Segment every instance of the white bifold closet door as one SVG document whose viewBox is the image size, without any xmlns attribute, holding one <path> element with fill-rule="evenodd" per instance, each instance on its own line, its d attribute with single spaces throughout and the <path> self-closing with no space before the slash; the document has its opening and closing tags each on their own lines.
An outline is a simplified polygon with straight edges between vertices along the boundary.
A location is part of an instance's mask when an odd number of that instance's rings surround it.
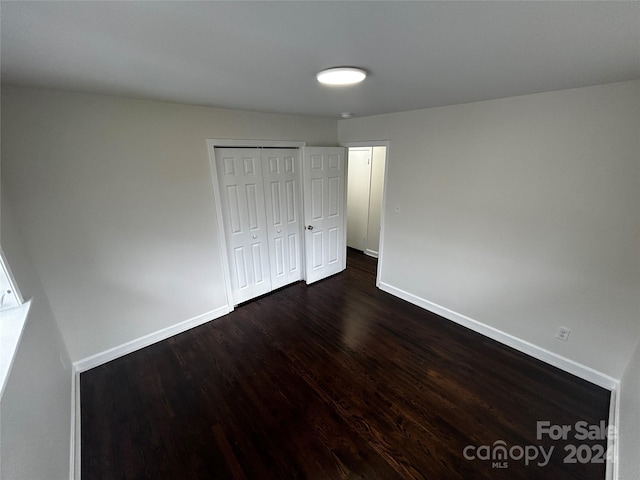
<svg viewBox="0 0 640 480">
<path fill-rule="evenodd" d="M 303 227 L 301 216 L 300 162 L 299 149 L 262 149 L 263 178 L 265 193 L 266 220 L 268 233 L 272 289 L 278 288 L 302 279 L 302 231 Z"/>
<path fill-rule="evenodd" d="M 233 303 L 237 304 L 266 293 L 272 290 L 302 279 L 301 211 L 300 174 L 300 160 L 299 151 L 295 149 L 215 148 L 217 174 L 219 183 L 222 213 L 229 264 Z"/>
</svg>

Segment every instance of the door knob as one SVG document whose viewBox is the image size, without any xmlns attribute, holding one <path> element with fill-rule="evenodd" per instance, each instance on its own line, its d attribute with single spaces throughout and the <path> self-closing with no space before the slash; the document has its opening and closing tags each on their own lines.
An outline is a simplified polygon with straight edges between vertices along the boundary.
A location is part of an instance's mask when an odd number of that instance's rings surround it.
<svg viewBox="0 0 640 480">
<path fill-rule="evenodd" d="M 314 227 L 311 225 L 310 225 L 306 227 L 308 230 L 313 230 Z"/>
<path fill-rule="evenodd" d="M 253 235 L 252 237 L 253 239 L 257 239 L 257 235 Z"/>
</svg>

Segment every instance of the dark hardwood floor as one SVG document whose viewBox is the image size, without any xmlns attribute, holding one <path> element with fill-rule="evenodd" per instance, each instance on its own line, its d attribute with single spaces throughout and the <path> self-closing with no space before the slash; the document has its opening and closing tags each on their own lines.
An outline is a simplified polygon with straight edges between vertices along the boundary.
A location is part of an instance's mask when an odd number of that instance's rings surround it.
<svg viewBox="0 0 640 480">
<path fill-rule="evenodd" d="M 387 479 L 410 478 L 447 479 L 605 479 L 605 463 L 580 463 L 606 442 L 575 440 L 575 425 L 579 420 L 595 426 L 608 418 L 609 392 L 547 365 L 385 293 L 375 288 L 375 260 L 350 250 L 347 271 L 308 287 L 302 282 L 242 305 L 229 315 L 81 374 L 81 467 L 83 480 L 112 479 Z M 573 426 L 567 440 L 536 439 L 536 421 Z M 482 458 L 486 450 L 496 452 L 502 440 L 510 452 L 502 469 L 489 460 L 465 459 L 464 451 Z M 572 445 L 585 445 L 576 463 L 564 463 Z M 554 447 L 550 462 L 545 467 L 540 449 Z M 535 447 L 539 457 L 525 465 L 521 452 L 532 454 Z"/>
</svg>

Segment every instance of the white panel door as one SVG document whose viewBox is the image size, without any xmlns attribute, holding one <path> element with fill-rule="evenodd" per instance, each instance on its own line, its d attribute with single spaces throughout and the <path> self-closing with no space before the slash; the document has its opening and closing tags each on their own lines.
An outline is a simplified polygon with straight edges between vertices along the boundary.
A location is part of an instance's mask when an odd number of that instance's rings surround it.
<svg viewBox="0 0 640 480">
<path fill-rule="evenodd" d="M 305 232 L 305 280 L 309 284 L 344 270 L 346 266 L 345 187 L 345 149 L 341 147 L 306 147 L 303 151 L 303 193 Z"/>
<path fill-rule="evenodd" d="M 301 241 L 302 231 L 300 179 L 300 155 L 298 149 L 262 149 L 262 168 L 264 183 L 264 189 L 270 260 L 271 282 L 272 290 L 302 279 L 302 245 Z"/>
<path fill-rule="evenodd" d="M 215 154 L 217 171 L 219 182 L 223 221 L 225 229 L 230 270 L 233 303 L 237 304 L 271 291 L 271 283 L 267 231 L 267 224 L 265 216 L 261 153 L 259 149 L 223 148 L 215 148 Z"/>
</svg>

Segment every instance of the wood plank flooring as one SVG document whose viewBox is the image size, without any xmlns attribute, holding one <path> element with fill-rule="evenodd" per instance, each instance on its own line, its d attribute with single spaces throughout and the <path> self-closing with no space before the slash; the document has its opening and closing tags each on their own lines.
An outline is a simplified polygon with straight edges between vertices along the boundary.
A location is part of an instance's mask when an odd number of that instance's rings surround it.
<svg viewBox="0 0 640 480">
<path fill-rule="evenodd" d="M 347 271 L 311 286 L 298 283 L 243 305 L 229 315 L 81 374 L 81 467 L 83 479 L 429 479 L 605 479 L 605 463 L 580 463 L 606 442 L 575 440 L 575 425 L 579 420 L 595 426 L 608 418 L 609 392 L 540 362 L 385 293 L 375 288 L 375 260 L 350 250 Z M 500 469 L 489 460 L 464 458 L 464 447 L 498 446 L 501 440 L 512 453 Z M 536 421 L 573 426 L 567 440 L 536 439 Z M 547 466 L 539 466 L 543 455 L 526 465 L 517 447 L 555 449 Z M 585 445 L 576 463 L 564 463 L 568 444 Z M 484 449 L 466 450 L 482 458 Z"/>
</svg>

